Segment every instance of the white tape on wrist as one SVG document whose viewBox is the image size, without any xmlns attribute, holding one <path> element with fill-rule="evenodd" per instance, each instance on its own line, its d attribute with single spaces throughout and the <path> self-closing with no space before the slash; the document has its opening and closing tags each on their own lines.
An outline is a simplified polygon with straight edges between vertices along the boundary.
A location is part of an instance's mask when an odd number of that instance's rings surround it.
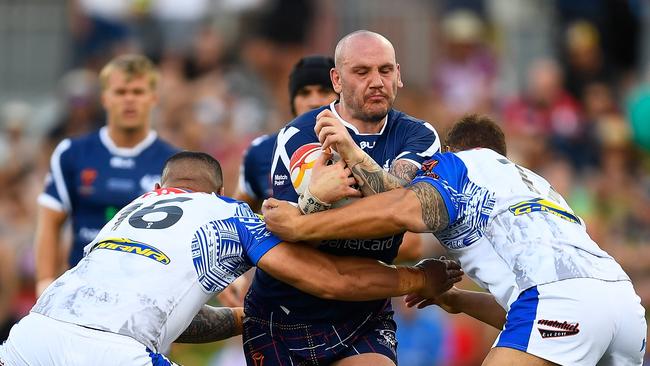
<svg viewBox="0 0 650 366">
<path fill-rule="evenodd" d="M 324 202 L 323 202 L 309 191 L 309 187 L 308 186 L 304 193 L 299 196 L 298 202 L 298 206 L 302 214 L 308 214 L 323 211 L 329 209 L 332 205 Z"/>
</svg>

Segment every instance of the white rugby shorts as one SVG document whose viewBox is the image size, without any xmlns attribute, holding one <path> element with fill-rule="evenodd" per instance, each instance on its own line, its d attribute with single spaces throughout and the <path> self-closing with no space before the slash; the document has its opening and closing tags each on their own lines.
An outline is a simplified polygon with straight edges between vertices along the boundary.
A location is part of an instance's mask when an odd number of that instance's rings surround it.
<svg viewBox="0 0 650 366">
<path fill-rule="evenodd" d="M 642 365 L 646 346 L 647 324 L 645 318 L 645 309 L 640 305 L 640 300 L 630 281 L 621 281 L 611 282 L 587 278 L 579 278 L 560 281 L 533 287 L 522 292 L 516 301 L 512 303 L 503 329 L 494 344 L 495 347 L 505 347 L 517 349 L 561 365 L 611 366 Z"/>
<path fill-rule="evenodd" d="M 108 366 L 112 365 L 159 366 L 175 365 L 162 355 L 148 350 L 144 345 L 130 337 L 108 332 L 86 328 L 81 326 L 52 319 L 37 313 L 30 313 L 11 328 L 8 340 L 0 346 L 0 365 L 9 366 L 69 366 L 80 365 Z"/>
</svg>

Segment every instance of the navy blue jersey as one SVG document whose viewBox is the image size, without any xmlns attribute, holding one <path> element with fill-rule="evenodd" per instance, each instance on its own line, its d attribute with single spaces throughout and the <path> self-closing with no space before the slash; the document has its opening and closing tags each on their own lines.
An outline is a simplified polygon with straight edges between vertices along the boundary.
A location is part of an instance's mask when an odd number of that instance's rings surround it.
<svg viewBox="0 0 650 366">
<path fill-rule="evenodd" d="M 46 178 L 44 192 L 39 196 L 38 203 L 52 209 L 67 212 L 71 220 L 73 231 L 73 245 L 68 261 L 71 268 L 82 258 L 84 246 L 95 238 L 100 229 L 124 206 L 140 195 L 153 189 L 155 183 L 159 181 L 164 162 L 178 150 L 158 138 L 155 132 L 151 131 L 144 141 L 132 148 L 121 148 L 116 146 L 108 135 L 108 129 L 104 127 L 98 131 L 76 138 L 63 140 L 53 152 L 50 163 L 50 171 Z"/>
<path fill-rule="evenodd" d="M 434 128 L 425 122 L 414 118 L 396 110 L 390 110 L 383 127 L 379 133 L 371 134 L 362 134 L 351 124 L 341 119 L 332 104 L 306 113 L 298 117 L 285 127 L 278 134 L 272 168 L 273 198 L 297 202 L 298 195 L 292 182 L 290 168 L 296 157 L 294 153 L 309 152 L 318 139 L 314 129 L 316 117 L 323 109 L 330 108 L 347 128 L 354 141 L 381 166 L 388 170 L 395 161 L 405 159 L 420 167 L 422 162 L 428 159 L 440 149 L 440 143 Z M 302 292 L 290 286 L 280 282 L 258 269 L 253 284 L 253 289 L 256 294 L 287 309 L 299 319 L 340 319 L 359 312 L 377 310 L 383 306 L 385 300 L 353 303 L 323 300 Z M 402 240 L 402 234 L 389 237 L 373 239 L 332 240 L 324 241 L 319 247 L 321 251 L 336 255 L 356 256 L 374 258 L 390 264 L 395 258 Z"/>
<path fill-rule="evenodd" d="M 277 133 L 274 134 L 261 136 L 252 141 L 250 146 L 244 155 L 243 161 L 240 168 L 239 185 L 244 192 L 250 197 L 256 200 L 262 200 L 272 196 L 272 190 L 270 176 L 274 146 L 276 141 Z"/>
</svg>

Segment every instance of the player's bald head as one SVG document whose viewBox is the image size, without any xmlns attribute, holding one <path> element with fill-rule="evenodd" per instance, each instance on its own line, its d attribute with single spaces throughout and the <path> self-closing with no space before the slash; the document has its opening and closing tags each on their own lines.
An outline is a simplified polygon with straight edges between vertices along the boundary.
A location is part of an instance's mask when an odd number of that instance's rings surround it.
<svg viewBox="0 0 650 366">
<path fill-rule="evenodd" d="M 338 68 L 342 66 L 347 60 L 350 50 L 354 50 L 359 43 L 372 43 L 376 44 L 380 47 L 386 47 L 392 54 L 393 58 L 393 62 L 395 62 L 395 52 L 392 43 L 385 37 L 378 33 L 366 30 L 359 30 L 348 34 L 341 39 L 338 43 L 335 50 L 335 67 Z"/>
<path fill-rule="evenodd" d="M 184 151 L 175 154 L 168 159 L 164 166 L 161 181 L 161 187 L 170 187 L 185 188 L 199 192 L 212 192 L 221 193 L 223 182 L 222 170 L 218 161 L 211 156 L 202 152 Z"/>
</svg>

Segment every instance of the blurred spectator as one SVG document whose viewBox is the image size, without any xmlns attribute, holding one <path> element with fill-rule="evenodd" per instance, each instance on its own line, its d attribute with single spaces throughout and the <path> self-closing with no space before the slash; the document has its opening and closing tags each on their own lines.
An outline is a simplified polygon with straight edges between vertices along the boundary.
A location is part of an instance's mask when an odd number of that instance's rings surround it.
<svg viewBox="0 0 650 366">
<path fill-rule="evenodd" d="M 399 347 L 398 354 L 398 361 L 400 365 L 419 366 L 425 366 L 442 365 L 447 357 L 447 353 L 450 347 L 449 340 L 449 321 L 441 309 L 434 307 L 428 307 L 424 309 L 408 308 L 405 304 L 403 298 L 396 298 L 392 301 L 395 313 L 394 318 L 398 326 L 396 336 Z"/>
<path fill-rule="evenodd" d="M 494 83 L 496 75 L 496 63 L 485 42 L 486 30 L 482 21 L 478 16 L 468 10 L 457 10 L 446 15 L 442 22 L 442 41 L 444 49 L 442 57 L 433 71 L 433 85 L 434 99 L 440 103 L 438 113 L 445 124 L 451 123 L 465 113 L 476 112 L 486 113 L 491 111 L 494 92 Z"/>
<path fill-rule="evenodd" d="M 99 82 L 96 73 L 87 69 L 74 69 L 65 73 L 59 82 L 59 99 L 60 109 L 59 116 L 53 128 L 48 134 L 48 154 L 53 148 L 53 147 L 65 137 L 76 136 L 87 133 L 100 127 L 100 122 L 103 118 L 99 98 Z"/>
<path fill-rule="evenodd" d="M 560 68 L 554 61 L 547 59 L 541 59 L 534 62 L 529 68 L 526 91 L 518 97 L 506 104 L 503 113 L 506 133 L 509 137 L 510 151 L 521 153 L 526 165 L 534 169 L 538 167 L 540 159 L 545 158 L 539 149 L 544 149 L 544 141 L 551 143 L 558 153 L 572 158 L 570 148 L 573 140 L 580 137 L 583 132 L 583 126 L 580 116 L 580 107 L 577 101 L 569 95 L 563 87 L 563 78 Z"/>
<path fill-rule="evenodd" d="M 587 84 L 595 82 L 602 82 L 612 85 L 613 79 L 612 71 L 606 63 L 602 52 L 599 33 L 596 27 L 587 21 L 576 21 L 568 26 L 565 37 L 566 61 L 564 72 L 566 79 L 565 83 L 567 91 L 575 98 L 580 98 L 584 97 L 584 89 Z"/>
<path fill-rule="evenodd" d="M 632 131 L 633 137 L 636 144 L 647 152 L 650 152 L 650 84 L 645 83 L 634 90 L 628 98 L 626 105 L 626 111 Z"/>
<path fill-rule="evenodd" d="M 105 58 L 132 49 L 134 40 L 131 27 L 129 23 L 129 18 L 132 10 L 133 2 L 128 0 L 70 0 L 69 4 L 70 18 L 70 27 L 75 55 L 74 66 L 89 66 L 98 69 Z"/>
</svg>

